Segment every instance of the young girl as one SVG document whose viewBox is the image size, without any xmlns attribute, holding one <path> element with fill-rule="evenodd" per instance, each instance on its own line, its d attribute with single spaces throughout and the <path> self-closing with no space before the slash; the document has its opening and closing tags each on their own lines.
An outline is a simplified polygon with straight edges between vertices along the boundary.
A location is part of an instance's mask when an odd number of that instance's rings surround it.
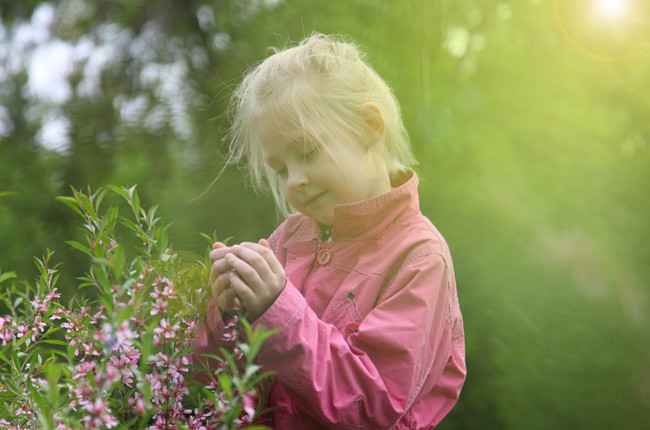
<svg viewBox="0 0 650 430">
<path fill-rule="evenodd" d="M 235 346 L 223 336 L 229 314 L 243 307 L 254 327 L 260 325 L 279 331 L 266 341 L 258 357 L 262 370 L 274 372 L 275 383 L 270 393 L 270 427 L 277 429 L 429 429 L 437 425 L 456 403 L 466 375 L 463 325 L 458 303 L 451 257 L 443 237 L 419 209 L 416 174 L 408 167 L 414 162 L 394 95 L 353 44 L 317 33 L 294 47 L 276 52 L 247 74 L 233 96 L 234 114 L 230 136 L 230 162 L 246 160 L 253 184 L 259 188 L 266 182 L 286 219 L 267 240 L 228 247 L 216 242 L 210 255 L 212 299 L 194 351 L 194 362 L 203 361 L 201 354 L 218 354 L 219 348 Z"/>
</svg>

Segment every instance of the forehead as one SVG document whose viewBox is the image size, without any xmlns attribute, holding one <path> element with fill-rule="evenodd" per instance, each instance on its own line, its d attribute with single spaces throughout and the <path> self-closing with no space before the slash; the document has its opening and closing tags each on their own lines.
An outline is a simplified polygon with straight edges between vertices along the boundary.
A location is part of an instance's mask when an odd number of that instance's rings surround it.
<svg viewBox="0 0 650 430">
<path fill-rule="evenodd" d="M 259 142 L 262 155 L 267 162 L 273 159 L 281 159 L 288 156 L 301 154 L 316 145 L 318 141 L 314 138 L 300 134 L 272 134 L 264 133 L 260 138 Z"/>
<path fill-rule="evenodd" d="M 284 119 L 267 117 L 258 119 L 256 126 L 256 136 L 262 151 L 265 156 L 279 153 L 289 150 L 301 150 L 312 146 L 318 142 L 322 141 L 322 133 L 319 127 L 312 122 L 305 119 L 287 118 Z"/>
</svg>

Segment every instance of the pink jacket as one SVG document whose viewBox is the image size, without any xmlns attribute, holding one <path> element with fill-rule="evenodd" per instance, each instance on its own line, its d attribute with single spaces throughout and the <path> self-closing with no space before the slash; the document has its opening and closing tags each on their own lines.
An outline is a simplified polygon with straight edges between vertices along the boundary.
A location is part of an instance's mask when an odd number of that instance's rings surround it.
<svg viewBox="0 0 650 430">
<path fill-rule="evenodd" d="M 315 221 L 303 215 L 292 215 L 269 237 L 269 243 L 285 269 L 288 281 L 282 293 L 265 313 L 253 324 L 281 330 L 266 341 L 258 358 L 263 369 L 275 372 L 276 383 L 271 392 L 270 405 L 282 407 L 272 411 L 272 427 L 279 430 L 301 429 L 430 429 L 437 425 L 456 403 L 466 375 L 462 318 L 459 308 L 451 257 L 444 239 L 419 209 L 416 175 L 412 171 L 403 183 L 386 194 L 360 202 L 336 207 L 335 221 L 330 241 L 318 240 L 319 228 Z M 218 353 L 223 325 L 214 307 L 201 330 L 194 354 Z"/>
</svg>

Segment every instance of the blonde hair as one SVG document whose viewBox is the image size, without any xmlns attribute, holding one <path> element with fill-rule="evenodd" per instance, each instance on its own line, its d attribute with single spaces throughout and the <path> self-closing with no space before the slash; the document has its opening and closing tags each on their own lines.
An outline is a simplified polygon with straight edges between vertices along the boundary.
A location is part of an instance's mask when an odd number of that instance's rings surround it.
<svg viewBox="0 0 650 430">
<path fill-rule="evenodd" d="M 342 139 L 356 139 L 369 145 L 370 127 L 364 113 L 369 102 L 379 107 L 385 126 L 384 136 L 372 147 L 383 159 L 392 178 L 416 163 L 411 151 L 408 136 L 402 121 L 399 104 L 391 89 L 367 62 L 365 54 L 353 44 L 335 36 L 313 34 L 295 46 L 282 50 L 272 48 L 273 54 L 247 73 L 231 98 L 230 111 L 230 129 L 225 139 L 229 145 L 227 164 L 234 164 L 244 160 L 249 180 L 256 191 L 270 189 L 279 211 L 285 217 L 291 210 L 279 188 L 276 175 L 265 163 L 260 138 L 260 127 L 266 127 L 283 135 L 304 141 L 309 138 L 318 140 L 315 128 L 325 129 Z"/>
</svg>

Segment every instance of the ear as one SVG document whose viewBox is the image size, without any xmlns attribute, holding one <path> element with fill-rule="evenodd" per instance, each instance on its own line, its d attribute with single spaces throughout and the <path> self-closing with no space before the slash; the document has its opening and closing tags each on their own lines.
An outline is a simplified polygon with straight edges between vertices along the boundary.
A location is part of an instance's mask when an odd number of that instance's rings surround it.
<svg viewBox="0 0 650 430">
<path fill-rule="evenodd" d="M 367 124 L 370 131 L 369 145 L 374 145 L 382 139 L 385 133 L 385 122 L 380 107 L 374 103 L 369 102 L 364 105 L 362 114 L 364 119 Z"/>
</svg>

